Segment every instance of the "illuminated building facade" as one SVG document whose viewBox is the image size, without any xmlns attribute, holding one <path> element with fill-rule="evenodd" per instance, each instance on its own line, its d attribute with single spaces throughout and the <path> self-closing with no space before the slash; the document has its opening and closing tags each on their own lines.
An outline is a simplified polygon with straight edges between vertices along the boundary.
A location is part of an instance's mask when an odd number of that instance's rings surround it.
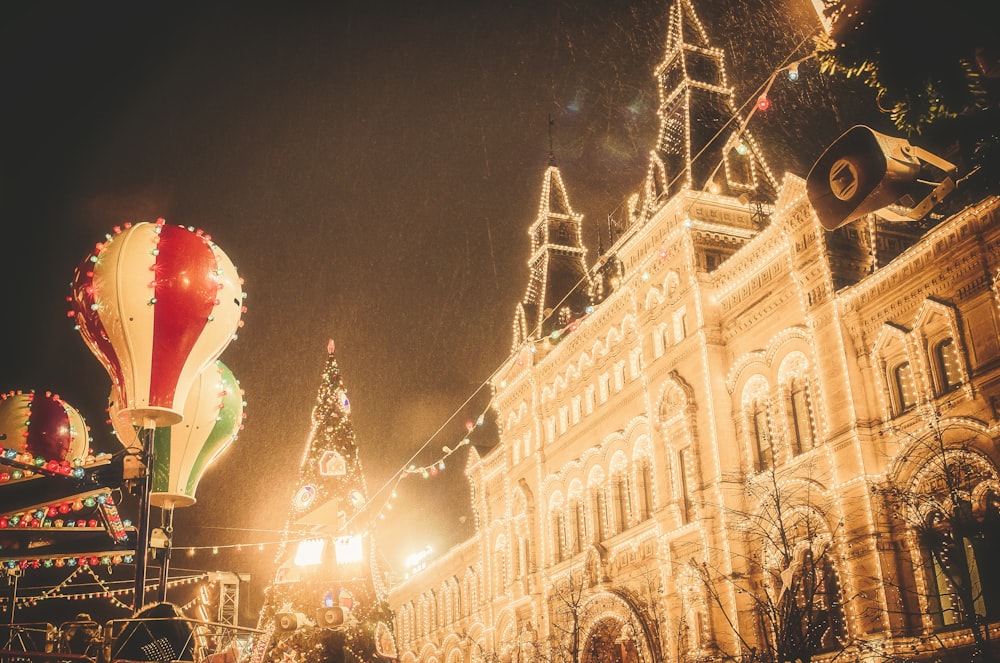
<svg viewBox="0 0 1000 663">
<path fill-rule="evenodd" d="M 1000 621 L 1000 573 L 991 562 L 1000 550 L 1000 322 L 1000 198 L 989 198 L 929 225 L 885 224 L 870 216 L 829 233 L 822 228 L 796 175 L 776 182 L 741 120 L 731 136 L 700 138 L 688 131 L 697 112 L 733 111 L 721 58 L 711 47 L 688 1 L 672 7 L 667 53 L 659 69 L 661 130 L 645 183 L 617 224 L 612 247 L 587 267 L 579 224 L 557 166 L 544 173 L 539 214 L 532 226 L 529 288 L 514 315 L 514 348 L 492 383 L 501 441 L 487 452 L 472 449 L 466 471 L 471 484 L 477 533 L 390 592 L 401 661 L 642 661 L 761 660 L 796 652 L 820 660 L 846 650 L 848 660 L 927 656 L 950 647 L 959 661 L 990 638 L 982 624 Z M 692 157 L 707 145 L 713 169 L 692 168 Z"/>
</svg>

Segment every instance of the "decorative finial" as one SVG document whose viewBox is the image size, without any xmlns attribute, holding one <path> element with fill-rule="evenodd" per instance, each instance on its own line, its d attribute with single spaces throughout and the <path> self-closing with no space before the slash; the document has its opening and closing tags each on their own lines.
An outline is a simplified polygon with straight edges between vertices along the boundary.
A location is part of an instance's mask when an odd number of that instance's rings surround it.
<svg viewBox="0 0 1000 663">
<path fill-rule="evenodd" d="M 328 342 L 327 351 L 330 355 L 334 354 L 335 346 L 333 339 L 329 339 Z"/>
<path fill-rule="evenodd" d="M 553 132 L 554 120 L 552 119 L 551 112 L 548 116 L 548 135 L 549 147 L 548 158 L 550 166 L 556 166 L 553 145 Z"/>
</svg>

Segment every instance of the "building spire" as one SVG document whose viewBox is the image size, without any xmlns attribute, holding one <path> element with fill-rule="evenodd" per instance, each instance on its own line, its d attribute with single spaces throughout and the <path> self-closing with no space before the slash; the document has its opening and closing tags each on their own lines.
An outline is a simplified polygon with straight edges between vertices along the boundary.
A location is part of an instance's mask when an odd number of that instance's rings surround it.
<svg viewBox="0 0 1000 663">
<path fill-rule="evenodd" d="M 772 197 L 777 183 L 751 133 L 740 129 L 744 123 L 733 100 L 733 90 L 727 81 L 723 50 L 713 46 L 690 0 L 676 0 L 670 9 L 664 57 L 654 72 L 658 82 L 660 126 L 654 155 L 661 160 L 665 168 L 671 194 L 683 188 L 735 196 L 743 194 L 766 198 Z"/>
<path fill-rule="evenodd" d="M 543 175 L 538 215 L 528 230 L 531 241 L 531 254 L 528 262 L 530 270 L 527 290 L 515 316 L 514 347 L 529 339 L 539 339 L 564 326 L 571 320 L 581 316 L 590 302 L 587 294 L 590 283 L 589 273 L 586 267 L 586 251 L 582 239 L 582 215 L 573 211 L 558 167 L 550 164 Z"/>
<path fill-rule="evenodd" d="M 548 144 L 549 148 L 548 153 L 548 160 L 549 166 L 555 166 L 556 164 L 553 145 L 553 133 L 554 121 L 550 113 L 548 116 Z"/>
</svg>

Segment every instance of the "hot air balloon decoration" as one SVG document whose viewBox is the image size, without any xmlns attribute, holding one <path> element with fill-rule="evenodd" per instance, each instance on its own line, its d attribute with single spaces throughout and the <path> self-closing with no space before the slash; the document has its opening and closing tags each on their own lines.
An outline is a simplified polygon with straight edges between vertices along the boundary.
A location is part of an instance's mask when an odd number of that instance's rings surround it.
<svg viewBox="0 0 1000 663">
<path fill-rule="evenodd" d="M 73 275 L 70 316 L 75 319 L 83 340 L 109 373 L 120 411 L 146 432 L 141 445 L 143 465 L 153 468 L 155 429 L 180 423 L 190 390 L 201 372 L 216 360 L 236 334 L 244 308 L 244 295 L 236 269 L 227 256 L 199 229 L 169 225 L 161 218 L 154 223 L 125 224 L 116 228 L 84 260 Z M 149 538 L 149 500 L 152 487 L 152 472 L 147 472 L 140 498 L 134 608 L 143 607 L 146 554 Z"/>
<path fill-rule="evenodd" d="M 152 505 L 164 508 L 186 507 L 195 504 L 197 487 L 205 471 L 239 434 L 244 417 L 244 396 L 237 380 L 231 371 L 223 362 L 216 360 L 202 371 L 189 392 L 183 411 L 183 421 L 171 426 L 157 428 L 154 434 L 154 454 L 150 500 Z M 128 414 L 112 401 L 109 408 L 113 425 L 119 438 L 123 441 L 137 439 Z"/>
<path fill-rule="evenodd" d="M 36 466 L 53 473 L 71 475 L 85 464 L 89 455 L 89 430 L 81 414 L 72 406 L 52 392 L 39 393 L 18 391 L 0 395 L 0 446 L 3 459 Z"/>
<path fill-rule="evenodd" d="M 85 343 L 106 369 L 118 394 L 116 399 L 137 424 L 148 428 L 179 423 L 188 392 L 200 372 L 223 352 L 239 328 L 244 296 L 237 272 L 229 258 L 202 231 L 166 224 L 162 218 L 155 222 L 121 226 L 93 251 L 77 269 L 73 279 L 70 316 L 74 317 Z"/>
</svg>

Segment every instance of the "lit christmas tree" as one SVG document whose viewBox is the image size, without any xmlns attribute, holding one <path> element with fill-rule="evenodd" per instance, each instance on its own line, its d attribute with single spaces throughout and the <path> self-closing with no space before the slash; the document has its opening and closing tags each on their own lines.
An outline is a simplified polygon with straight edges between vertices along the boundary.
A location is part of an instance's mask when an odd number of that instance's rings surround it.
<svg viewBox="0 0 1000 663">
<path fill-rule="evenodd" d="M 377 661 L 396 658 L 391 630 L 392 614 L 386 599 L 387 594 L 374 551 L 374 544 L 363 512 L 367 503 L 367 493 L 350 416 L 350 404 L 334 353 L 334 343 L 329 341 L 327 360 L 312 417 L 312 424 L 278 558 L 274 581 L 267 589 L 258 627 L 271 633 L 270 646 L 254 652 L 253 662 L 270 661 L 298 662 Z"/>
</svg>

